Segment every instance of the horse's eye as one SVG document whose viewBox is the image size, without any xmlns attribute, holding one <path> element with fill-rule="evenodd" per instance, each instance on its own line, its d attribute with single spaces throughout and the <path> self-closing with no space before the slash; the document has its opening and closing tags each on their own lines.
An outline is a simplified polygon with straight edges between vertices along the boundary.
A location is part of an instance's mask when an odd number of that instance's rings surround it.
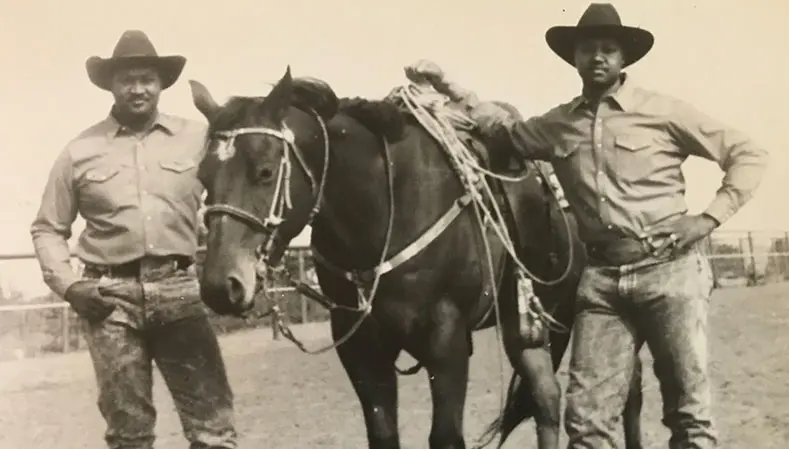
<svg viewBox="0 0 789 449">
<path fill-rule="evenodd" d="M 266 166 L 261 169 L 260 170 L 258 174 L 258 179 L 261 181 L 269 181 L 274 176 L 274 172 L 270 167 Z"/>
</svg>

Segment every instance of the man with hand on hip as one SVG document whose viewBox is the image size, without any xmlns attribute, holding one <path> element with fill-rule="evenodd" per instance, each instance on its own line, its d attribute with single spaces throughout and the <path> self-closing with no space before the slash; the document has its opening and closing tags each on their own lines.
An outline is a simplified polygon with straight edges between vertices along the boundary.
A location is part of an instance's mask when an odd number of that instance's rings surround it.
<svg viewBox="0 0 789 449">
<path fill-rule="evenodd" d="M 566 425 L 570 448 L 603 449 L 616 447 L 617 418 L 621 416 L 639 349 L 645 342 L 650 349 L 663 400 L 663 423 L 671 430 L 670 449 L 706 449 L 718 447 L 711 409 L 711 389 L 708 366 L 707 333 L 708 302 L 713 285 L 710 267 L 696 244 L 732 216 L 753 197 L 766 168 L 768 154 L 748 137 L 675 98 L 640 87 L 622 70 L 640 60 L 651 50 L 655 37 L 645 29 L 623 26 L 615 8 L 609 4 L 590 4 L 576 26 L 553 26 L 545 35 L 549 48 L 579 72 L 583 85 L 582 94 L 542 115 L 520 121 L 493 102 L 478 102 L 470 92 L 446 80 L 440 68 L 426 60 L 409 68 L 455 98 L 469 98 L 470 113 L 492 149 L 511 151 L 523 158 L 550 161 L 578 223 L 580 235 L 586 246 L 589 261 L 579 285 L 567 398 Z M 681 165 L 690 155 L 716 162 L 725 172 L 720 188 L 703 214 L 689 215 L 684 196 L 685 186 Z"/>
<path fill-rule="evenodd" d="M 158 112 L 159 93 L 174 84 L 182 72 L 186 59 L 181 56 L 159 56 L 144 32 L 133 30 L 123 33 L 111 58 L 90 57 L 85 64 L 90 80 L 101 89 L 111 92 L 115 100 L 108 117 L 83 131 L 62 150 L 53 164 L 31 232 L 35 251 L 47 286 L 70 304 L 82 320 L 99 390 L 98 407 L 106 422 L 105 442 L 110 449 L 152 449 L 156 416 L 152 393 L 152 360 L 157 365 L 172 396 L 191 449 L 232 449 L 237 447 L 232 395 L 218 343 L 200 298 L 199 285 L 192 266 L 197 247 L 198 210 L 203 189 L 196 176 L 197 165 L 203 155 L 206 125 Z M 86 219 L 86 228 L 78 240 L 77 255 L 86 266 L 81 279 L 72 271 L 68 243 L 77 213 Z"/>
</svg>

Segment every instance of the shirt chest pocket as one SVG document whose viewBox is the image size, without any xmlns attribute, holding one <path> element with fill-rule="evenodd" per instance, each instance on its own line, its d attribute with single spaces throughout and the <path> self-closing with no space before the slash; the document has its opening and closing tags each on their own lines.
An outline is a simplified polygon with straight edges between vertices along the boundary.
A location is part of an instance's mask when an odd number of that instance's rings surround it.
<svg viewBox="0 0 789 449">
<path fill-rule="evenodd" d="M 570 141 L 554 146 L 554 158 L 551 160 L 554 170 L 559 177 L 565 179 L 578 179 L 583 170 L 584 159 L 590 156 L 589 145 L 578 141 Z"/>
<path fill-rule="evenodd" d="M 191 195 L 195 195 L 199 197 L 201 189 L 197 176 L 197 163 L 190 159 L 167 159 L 158 162 L 159 171 L 156 184 L 160 194 L 166 197 L 174 197 L 174 199 L 179 199 Z"/>
<path fill-rule="evenodd" d="M 614 169 L 618 178 L 632 183 L 641 181 L 647 179 L 650 175 L 654 162 L 653 158 L 656 148 L 657 143 L 653 138 L 645 136 L 627 135 L 619 135 L 614 138 L 614 150 L 612 155 L 614 163 Z"/>
<path fill-rule="evenodd" d="M 79 195 L 82 200 L 81 205 L 85 208 L 101 211 L 113 211 L 122 199 L 125 184 L 122 179 L 120 167 L 114 166 L 104 166 L 90 169 L 85 173 L 80 184 L 80 190 Z"/>
</svg>

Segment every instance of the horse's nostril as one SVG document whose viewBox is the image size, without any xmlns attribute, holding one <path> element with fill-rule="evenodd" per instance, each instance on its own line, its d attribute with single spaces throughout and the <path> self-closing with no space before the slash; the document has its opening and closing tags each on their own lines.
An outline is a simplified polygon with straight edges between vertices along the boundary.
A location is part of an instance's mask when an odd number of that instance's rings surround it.
<svg viewBox="0 0 789 449">
<path fill-rule="evenodd" d="M 237 277 L 233 276 L 229 276 L 226 281 L 228 294 L 230 300 L 232 304 L 240 304 L 244 302 L 245 298 L 245 289 L 241 281 Z"/>
</svg>

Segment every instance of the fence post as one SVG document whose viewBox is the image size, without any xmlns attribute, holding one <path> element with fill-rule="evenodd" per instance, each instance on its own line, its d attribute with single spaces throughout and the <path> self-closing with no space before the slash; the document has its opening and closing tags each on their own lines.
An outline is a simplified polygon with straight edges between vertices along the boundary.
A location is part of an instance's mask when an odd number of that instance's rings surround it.
<svg viewBox="0 0 789 449">
<path fill-rule="evenodd" d="M 300 282 L 305 282 L 305 260 L 304 251 L 300 249 L 298 253 L 299 278 Z M 305 296 L 299 293 L 299 297 L 301 309 L 301 323 L 304 324 L 308 322 L 308 311 L 307 307 L 308 305 Z"/>
<path fill-rule="evenodd" d="M 74 349 L 79 351 L 82 347 L 82 328 L 79 324 L 79 321 L 77 321 L 78 325 L 75 328 L 75 345 Z M 70 306 L 67 310 L 67 315 L 69 318 L 69 323 L 71 320 L 72 314 Z"/>
<path fill-rule="evenodd" d="M 278 340 L 280 339 L 280 335 L 279 328 L 277 324 L 277 318 L 276 314 L 272 313 L 270 316 L 270 325 L 272 329 L 272 336 L 273 340 Z M 278 303 L 277 299 L 273 300 Z"/>
<path fill-rule="evenodd" d="M 716 289 L 718 286 L 718 275 L 716 269 L 715 259 L 714 254 L 714 247 L 712 239 L 712 235 L 708 235 L 704 240 L 706 244 L 706 255 L 709 267 L 710 267 L 711 273 L 713 280 L 713 285 Z"/>
<path fill-rule="evenodd" d="M 28 310 L 24 310 L 22 313 L 22 325 L 20 329 L 20 339 L 23 346 L 24 353 L 26 358 L 29 351 L 29 347 L 28 349 L 29 341 L 29 328 L 28 330 L 29 323 L 29 319 Z"/>
<path fill-rule="evenodd" d="M 68 312 L 69 309 L 66 307 L 62 307 L 60 316 L 61 320 L 61 328 L 62 348 L 62 352 L 66 354 L 69 350 L 70 342 L 70 324 Z"/>
<path fill-rule="evenodd" d="M 752 285 L 756 285 L 757 275 L 756 270 L 754 250 L 754 245 L 752 233 L 753 232 L 749 231 L 747 233 L 749 252 L 751 268 L 750 272 L 750 276 Z"/>
<path fill-rule="evenodd" d="M 781 248 L 781 252 L 785 253 L 780 256 L 781 262 L 781 275 L 783 280 L 789 279 L 789 262 L 786 253 L 789 249 L 789 232 L 784 233 L 784 243 Z"/>
</svg>

